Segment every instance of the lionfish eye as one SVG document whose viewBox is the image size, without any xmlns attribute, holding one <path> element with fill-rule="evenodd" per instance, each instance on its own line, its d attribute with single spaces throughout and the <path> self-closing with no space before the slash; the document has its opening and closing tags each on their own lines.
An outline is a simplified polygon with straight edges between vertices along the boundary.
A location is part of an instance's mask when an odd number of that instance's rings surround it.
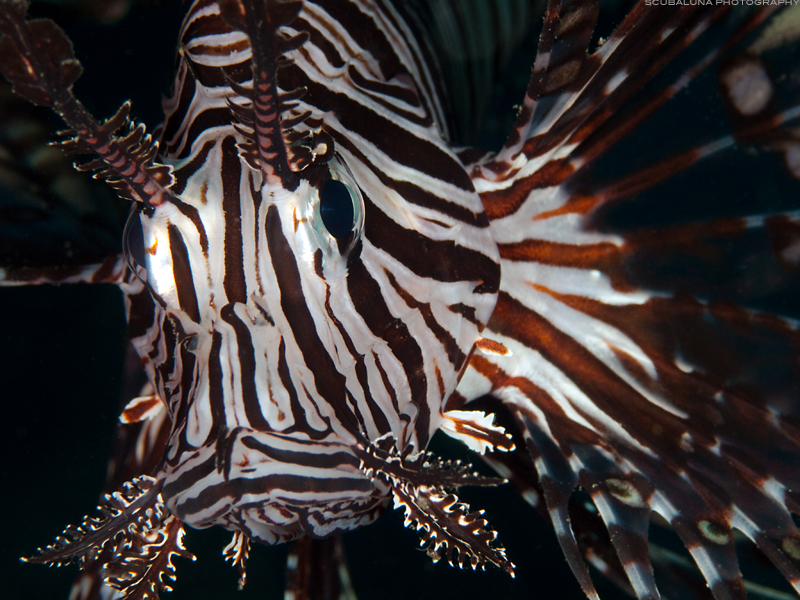
<svg viewBox="0 0 800 600">
<path fill-rule="evenodd" d="M 313 220 L 317 236 L 322 236 L 317 241 L 323 246 L 334 250 L 334 254 L 344 255 L 357 246 L 364 223 L 364 201 L 360 187 L 346 164 L 337 156 L 333 156 L 327 164 L 328 174 L 313 196 Z"/>
<path fill-rule="evenodd" d="M 341 181 L 334 179 L 330 179 L 325 182 L 319 192 L 320 200 L 320 215 L 323 223 L 330 235 L 337 239 L 343 238 L 352 232 L 355 225 L 355 203 L 359 202 L 355 194 L 351 191 L 350 187 Z"/>
</svg>

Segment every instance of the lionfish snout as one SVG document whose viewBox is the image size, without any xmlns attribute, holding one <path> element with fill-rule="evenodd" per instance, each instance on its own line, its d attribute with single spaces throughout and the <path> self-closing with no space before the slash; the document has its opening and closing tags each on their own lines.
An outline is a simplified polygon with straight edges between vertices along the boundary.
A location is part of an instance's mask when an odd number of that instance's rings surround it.
<svg viewBox="0 0 800 600">
<path fill-rule="evenodd" d="M 198 528 L 220 525 L 266 544 L 282 543 L 307 534 L 316 538 L 367 524 L 374 520 L 388 501 L 389 487 L 384 483 L 366 476 L 359 467 L 359 461 L 349 445 L 338 440 L 335 434 L 309 439 L 307 435 L 268 433 L 239 428 L 220 432 L 215 442 L 182 454 L 174 466 L 167 465 L 159 477 L 163 482 L 163 495 L 166 508 L 184 522 Z"/>
</svg>

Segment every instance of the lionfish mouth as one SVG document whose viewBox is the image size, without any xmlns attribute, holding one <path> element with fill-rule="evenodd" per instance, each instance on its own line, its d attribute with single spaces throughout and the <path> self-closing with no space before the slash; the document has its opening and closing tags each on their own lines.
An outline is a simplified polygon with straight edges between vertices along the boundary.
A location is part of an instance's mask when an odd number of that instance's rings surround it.
<svg viewBox="0 0 800 600">
<path fill-rule="evenodd" d="M 304 437 L 240 429 L 221 437 L 216 445 L 204 447 L 178 457 L 179 471 L 171 472 L 168 468 L 158 476 L 164 482 L 162 491 L 166 507 L 186 524 L 201 528 L 219 524 L 267 544 L 289 541 L 303 535 L 321 538 L 334 532 L 353 528 L 373 521 L 386 503 L 390 490 L 388 485 L 365 475 L 351 446 L 338 441 L 310 440 Z"/>
</svg>

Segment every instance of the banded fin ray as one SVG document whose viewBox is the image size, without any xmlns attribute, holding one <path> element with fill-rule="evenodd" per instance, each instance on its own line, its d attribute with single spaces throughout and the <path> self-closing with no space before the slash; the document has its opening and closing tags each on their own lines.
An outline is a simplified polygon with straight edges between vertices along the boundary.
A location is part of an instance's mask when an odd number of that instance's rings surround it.
<svg viewBox="0 0 800 600">
<path fill-rule="evenodd" d="M 767 20 L 768 10 L 745 20 L 722 9 L 701 7 L 662 12 L 641 2 L 596 52 L 585 54 L 595 15 L 575 16 L 573 35 L 554 52 L 555 32 L 570 9 L 568 3 L 551 2 L 526 101 L 504 150 L 473 162 L 473 179 L 483 198 L 500 251 L 503 272 L 499 301 L 484 334 L 509 349 L 511 357 L 474 354 L 457 391 L 466 403 L 487 394 L 500 400 L 522 432 L 539 479 L 537 486 L 513 476 L 509 479 L 535 501 L 539 493 L 567 558 L 586 595 L 597 596 L 583 557 L 598 556 L 585 536 L 579 545 L 568 509 L 568 501 L 579 486 L 590 494 L 607 528 L 624 577 L 638 598 L 660 598 L 646 548 L 651 511 L 665 518 L 685 543 L 716 599 L 745 597 L 732 531 L 740 530 L 764 550 L 794 588 L 800 592 L 800 564 L 792 554 L 800 536 L 790 514 L 797 511 L 797 476 L 790 466 L 800 460 L 788 386 L 793 380 L 790 363 L 800 352 L 798 322 L 734 306 L 721 295 L 695 300 L 692 286 L 677 278 L 650 289 L 630 268 L 638 259 L 679 248 L 714 265 L 743 239 L 755 239 L 760 248 L 785 248 L 795 213 L 722 218 L 664 228 L 610 228 L 605 224 L 605 201 L 628 202 L 660 180 L 691 168 L 697 161 L 743 140 L 762 149 L 795 118 L 792 110 L 771 105 L 760 117 L 760 127 L 737 127 L 730 142 L 706 145 L 706 152 L 687 151 L 653 169 L 654 178 L 637 171 L 616 192 L 604 195 L 593 166 L 638 124 L 678 94 L 682 86 L 731 55 L 731 50 Z M 654 91 L 646 85 L 664 65 L 721 28 L 732 42 L 702 56 L 685 77 Z M 747 350 L 769 338 L 765 356 L 755 357 Z M 765 457 L 757 450 L 770 439 L 777 451 Z M 767 237 L 783 227 L 783 247 Z M 783 268 L 780 255 L 768 257 L 776 270 Z M 708 344 L 711 339 L 728 341 L 722 350 Z M 503 455 L 492 455 L 488 460 L 511 465 Z M 639 100 L 635 93 L 644 87 L 651 95 Z"/>
</svg>

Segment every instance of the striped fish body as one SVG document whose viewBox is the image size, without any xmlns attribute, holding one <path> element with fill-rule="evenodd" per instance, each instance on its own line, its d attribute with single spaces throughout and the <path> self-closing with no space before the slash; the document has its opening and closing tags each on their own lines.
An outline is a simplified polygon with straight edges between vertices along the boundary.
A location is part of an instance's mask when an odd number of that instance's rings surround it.
<svg viewBox="0 0 800 600">
<path fill-rule="evenodd" d="M 437 127 L 438 99 L 422 51 L 393 12 L 339 2 L 304 3 L 298 15 L 275 34 L 283 39 L 309 31 L 309 40 L 284 54 L 277 81 L 284 140 L 296 140 L 287 146 L 293 189 L 280 176 L 264 174 L 247 146 L 247 118 L 232 118 L 253 105 L 242 87 L 253 87 L 249 38 L 225 19 L 217 3 L 198 1 L 191 6 L 181 31 L 181 57 L 162 138 L 162 160 L 174 169 L 176 199 L 133 213 L 127 232 L 129 252 L 146 285 L 134 279 L 129 292 L 133 342 L 175 423 L 161 474 L 167 507 L 182 520 L 199 528 L 219 523 L 271 544 L 305 533 L 317 537 L 370 522 L 388 497 L 386 485 L 363 474 L 353 450 L 390 434 L 398 452 L 420 452 L 441 424 L 444 407 L 495 304 L 499 273 L 497 254 L 480 199 L 466 172 Z M 345 184 L 353 223 L 334 238 L 321 216 L 331 181 Z M 299 88 L 306 91 L 299 99 L 284 100 Z M 359 22 L 346 31 L 343 22 Z"/>
<path fill-rule="evenodd" d="M 56 109 L 74 131 L 62 135 L 62 148 L 98 157 L 82 167 L 110 180 L 121 196 L 138 202 L 126 226 L 124 255 L 76 273 L 0 271 L 4 282 L 113 281 L 125 291 L 131 340 L 150 382 L 122 415 L 141 428 L 98 519 L 88 518 L 30 561 L 52 564 L 80 561 L 88 578 L 151 599 L 173 572 L 171 556 L 184 555 L 182 526 L 224 526 L 235 534 L 224 554 L 244 572 L 250 538 L 269 544 L 300 538 L 292 558 L 298 598 L 308 591 L 317 552 L 341 558 L 336 536 L 315 546 L 319 538 L 367 524 L 393 499 L 433 560 L 476 569 L 490 563 L 515 574 L 488 523 L 451 493 L 458 486 L 500 483 L 424 452 L 433 433 L 443 430 L 479 453 L 553 524 L 562 551 L 587 597 L 598 598 L 587 562 L 640 599 L 660 598 L 653 567 L 681 572 L 669 553 L 647 546 L 652 512 L 660 515 L 680 537 L 702 574 L 699 589 L 720 599 L 745 598 L 733 530 L 748 536 L 800 593 L 800 536 L 791 514 L 800 512 L 796 394 L 800 331 L 796 322 L 731 306 L 713 284 L 651 275 L 675 253 L 690 258 L 692 270 L 736 260 L 736 244 L 770 247 L 758 255 L 766 280 L 781 281 L 798 267 L 798 209 L 788 202 L 784 213 L 715 219 L 668 226 L 616 227 L 608 213 L 644 190 L 736 145 L 779 153 L 796 179 L 800 141 L 788 125 L 800 117 L 800 108 L 782 101 L 763 58 L 773 42 L 756 34 L 775 11 L 736 12 L 723 5 L 662 6 L 640 1 L 607 39 L 593 39 L 601 8 L 594 0 L 550 0 L 529 85 L 510 135 L 496 154 L 453 150 L 434 61 L 408 5 L 387 0 L 194 0 L 180 33 L 177 73 L 157 145 L 127 118 L 127 106 L 105 124 L 96 124 L 70 93 L 78 71 L 65 39 L 44 49 L 37 39 L 61 40 L 54 25 L 25 19 L 22 2 L 0 0 L 0 66 L 21 96 Z M 602 158 L 712 65 L 718 72 L 732 133 L 603 182 Z M 514 440 L 485 410 L 516 427 Z M 744 56 L 733 50 L 745 40 L 750 44 Z"/>
</svg>

